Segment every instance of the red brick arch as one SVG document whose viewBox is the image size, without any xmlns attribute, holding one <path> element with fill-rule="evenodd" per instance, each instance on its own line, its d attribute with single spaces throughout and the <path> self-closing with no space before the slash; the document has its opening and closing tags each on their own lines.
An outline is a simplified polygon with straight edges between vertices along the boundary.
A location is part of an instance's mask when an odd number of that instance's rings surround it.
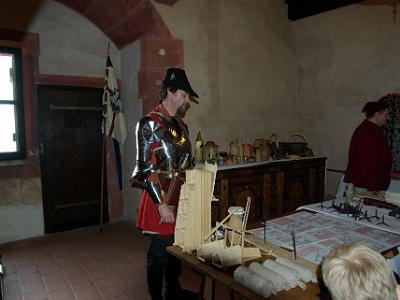
<svg viewBox="0 0 400 300">
<path fill-rule="evenodd" d="M 150 0 L 87 0 L 83 1 L 79 0 L 56 0 L 76 11 L 89 20 L 101 30 L 118 48 L 122 48 L 127 45 L 139 40 L 140 44 L 140 53 L 139 90 L 139 96 L 142 100 L 142 110 L 145 115 L 158 101 L 158 92 L 165 69 L 172 66 L 183 67 L 183 42 L 174 38 L 166 25 Z M 178 1 L 176 0 L 155 0 L 159 3 L 172 6 Z"/>
</svg>

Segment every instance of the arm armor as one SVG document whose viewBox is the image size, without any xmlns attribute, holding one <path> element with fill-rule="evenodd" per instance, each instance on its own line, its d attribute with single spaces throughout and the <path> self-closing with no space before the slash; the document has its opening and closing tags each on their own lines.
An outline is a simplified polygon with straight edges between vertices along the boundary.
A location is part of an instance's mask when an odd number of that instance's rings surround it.
<svg viewBox="0 0 400 300">
<path fill-rule="evenodd" d="M 162 201 L 163 200 L 162 195 L 162 190 L 160 184 L 152 182 L 148 180 L 145 180 L 145 189 L 149 194 L 151 198 L 155 204 L 160 204 Z"/>
<path fill-rule="evenodd" d="M 136 163 L 133 173 L 131 177 L 131 181 L 138 181 L 144 183 L 144 187 L 151 197 L 154 203 L 159 204 L 162 200 L 162 190 L 160 184 L 149 180 L 148 179 L 150 175 L 158 170 L 158 166 L 149 162 L 152 154 L 152 144 L 159 143 L 163 134 L 163 130 L 160 124 L 152 119 L 151 116 L 145 116 L 136 124 L 136 148 L 137 152 Z"/>
</svg>

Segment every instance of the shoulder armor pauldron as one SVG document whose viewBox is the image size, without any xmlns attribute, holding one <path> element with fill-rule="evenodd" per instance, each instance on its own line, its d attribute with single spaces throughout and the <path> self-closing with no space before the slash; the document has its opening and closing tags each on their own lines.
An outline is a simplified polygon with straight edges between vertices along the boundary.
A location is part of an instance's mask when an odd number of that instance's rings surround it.
<svg viewBox="0 0 400 300">
<path fill-rule="evenodd" d="M 141 137 L 145 142 L 152 144 L 151 143 L 159 142 L 162 139 L 163 135 L 163 130 L 162 126 L 159 121 L 154 120 L 151 115 L 147 115 L 140 120 L 137 126 L 137 137 L 140 141 Z"/>
</svg>

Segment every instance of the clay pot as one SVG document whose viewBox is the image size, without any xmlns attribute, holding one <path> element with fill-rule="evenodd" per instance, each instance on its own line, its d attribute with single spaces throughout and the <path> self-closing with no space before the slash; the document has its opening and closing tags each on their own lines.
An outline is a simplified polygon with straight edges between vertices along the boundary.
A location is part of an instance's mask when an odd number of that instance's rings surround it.
<svg viewBox="0 0 400 300">
<path fill-rule="evenodd" d="M 263 142 L 260 147 L 259 149 L 260 151 L 261 160 L 268 160 L 271 154 L 271 150 L 269 145 L 268 144 L 266 140 L 263 140 Z"/>
<path fill-rule="evenodd" d="M 254 145 L 252 146 L 256 149 L 259 149 L 261 146 L 263 142 L 263 139 L 255 139 Z"/>
<path fill-rule="evenodd" d="M 243 156 L 249 157 L 253 156 L 253 146 L 250 144 L 243 144 Z"/>
<path fill-rule="evenodd" d="M 260 162 L 262 160 L 261 151 L 260 149 L 256 149 L 255 152 L 255 158 L 257 162 Z"/>
<path fill-rule="evenodd" d="M 236 156 L 236 158 L 239 154 L 239 149 L 238 140 L 234 140 L 230 142 L 230 147 L 229 154 L 232 156 Z"/>
<path fill-rule="evenodd" d="M 234 164 L 235 162 L 233 158 L 234 157 L 227 157 L 225 161 L 224 162 L 225 164 L 230 165 Z"/>
</svg>

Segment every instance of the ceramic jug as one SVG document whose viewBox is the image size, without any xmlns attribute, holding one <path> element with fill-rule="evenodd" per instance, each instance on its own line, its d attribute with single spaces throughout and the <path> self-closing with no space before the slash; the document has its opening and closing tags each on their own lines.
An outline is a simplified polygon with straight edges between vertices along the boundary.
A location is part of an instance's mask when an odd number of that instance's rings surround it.
<svg viewBox="0 0 400 300">
<path fill-rule="evenodd" d="M 216 145 L 214 141 L 206 141 L 208 142 L 204 145 L 203 146 L 203 159 L 206 161 L 210 162 L 214 162 L 217 160 L 218 156 L 218 145 Z"/>
</svg>

